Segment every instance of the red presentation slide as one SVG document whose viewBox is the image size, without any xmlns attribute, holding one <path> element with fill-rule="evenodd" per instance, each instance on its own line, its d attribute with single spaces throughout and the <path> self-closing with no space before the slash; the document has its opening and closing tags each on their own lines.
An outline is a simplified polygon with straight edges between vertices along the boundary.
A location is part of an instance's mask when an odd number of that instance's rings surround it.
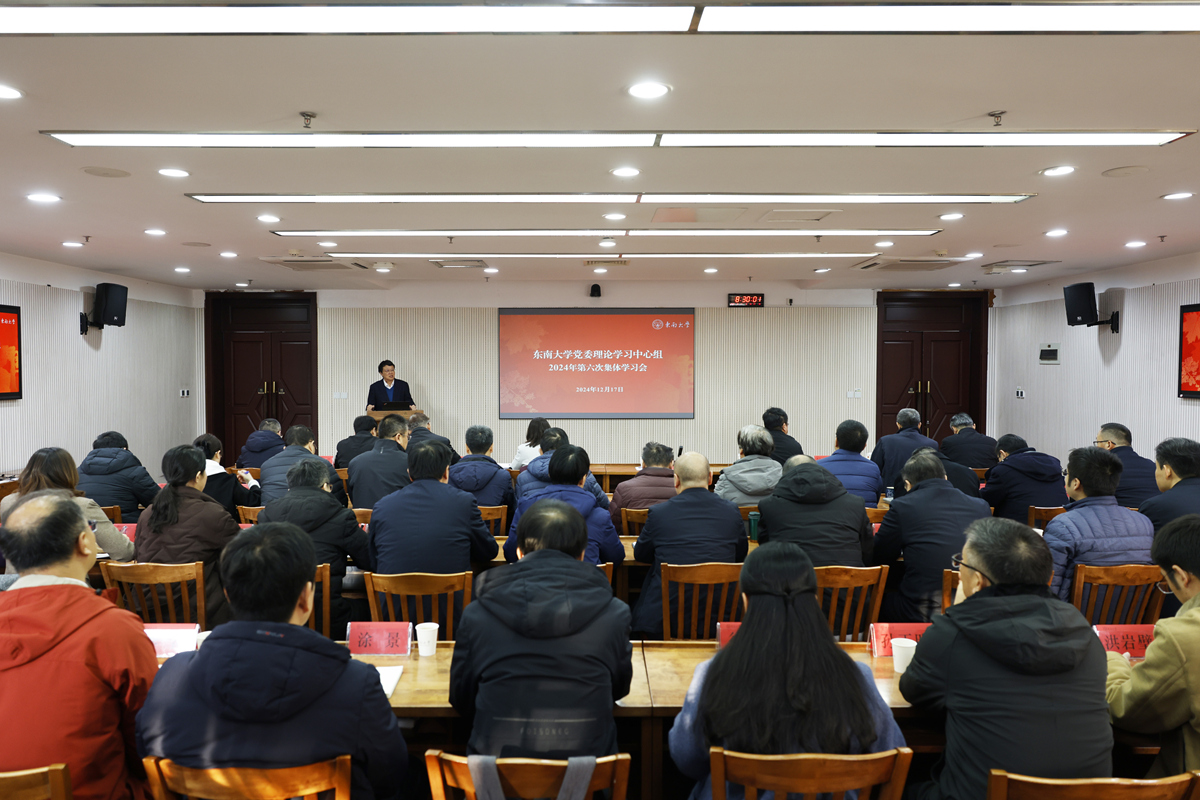
<svg viewBox="0 0 1200 800">
<path fill-rule="evenodd" d="M 20 360 L 20 308 L 11 306 L 0 306 L 0 399 L 21 399 Z"/>
<path fill-rule="evenodd" d="M 1189 397 L 1200 397 L 1200 304 L 1181 307 L 1181 333 L 1180 348 L 1179 395 Z"/>
<path fill-rule="evenodd" d="M 501 419 L 526 419 L 539 416 L 563 418 L 694 418 L 694 309 L 499 309 L 499 359 L 500 415 Z"/>
</svg>

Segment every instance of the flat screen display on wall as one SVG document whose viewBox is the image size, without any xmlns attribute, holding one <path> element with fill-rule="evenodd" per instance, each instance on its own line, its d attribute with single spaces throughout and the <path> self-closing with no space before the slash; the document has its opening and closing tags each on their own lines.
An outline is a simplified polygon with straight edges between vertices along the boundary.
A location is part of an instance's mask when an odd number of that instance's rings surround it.
<svg viewBox="0 0 1200 800">
<path fill-rule="evenodd" d="M 693 308 L 652 309 L 499 309 L 499 369 L 500 415 L 501 419 L 527 419 L 541 416 L 572 419 L 602 418 L 694 418 L 694 346 L 695 316 Z"/>
<path fill-rule="evenodd" d="M 1180 361 L 1177 388 L 1179 397 L 1192 398 L 1200 398 L 1200 304 L 1181 306 L 1180 327 Z"/>
<path fill-rule="evenodd" d="M 0 305 L 0 401 L 22 399 L 22 383 L 20 367 L 21 335 L 20 308 L 15 306 Z"/>
</svg>

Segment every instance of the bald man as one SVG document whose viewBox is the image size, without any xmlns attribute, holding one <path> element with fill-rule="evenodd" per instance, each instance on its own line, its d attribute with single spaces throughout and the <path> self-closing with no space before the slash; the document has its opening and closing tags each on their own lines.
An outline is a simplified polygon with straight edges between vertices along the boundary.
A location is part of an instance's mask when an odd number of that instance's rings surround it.
<svg viewBox="0 0 1200 800">
<path fill-rule="evenodd" d="M 647 521 L 634 547 L 634 559 L 653 566 L 646 578 L 633 619 L 635 638 L 662 638 L 664 633 L 661 588 L 661 564 L 684 565 L 711 562 L 741 562 L 747 555 L 748 541 L 738 507 L 710 492 L 711 472 L 707 458 L 700 453 L 688 452 L 677 458 L 674 465 L 674 481 L 676 496 L 649 509 Z M 715 636 L 715 629 L 703 635 Z"/>
</svg>

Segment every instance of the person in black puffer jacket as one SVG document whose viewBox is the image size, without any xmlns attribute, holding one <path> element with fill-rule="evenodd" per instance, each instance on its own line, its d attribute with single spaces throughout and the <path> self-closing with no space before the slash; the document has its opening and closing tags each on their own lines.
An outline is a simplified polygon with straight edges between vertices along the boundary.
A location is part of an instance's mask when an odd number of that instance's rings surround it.
<svg viewBox="0 0 1200 800">
<path fill-rule="evenodd" d="M 994 516 L 1007 518 L 1022 523 L 1027 522 L 1029 506 L 1062 507 L 1069 501 L 1064 488 L 1061 462 L 1057 458 L 1029 447 L 1024 439 L 1014 434 L 1006 434 L 998 440 L 997 451 L 1001 462 L 987 472 L 986 483 L 979 494 L 994 508 Z"/>
<path fill-rule="evenodd" d="M 119 506 L 123 523 L 133 523 L 137 521 L 141 506 L 149 507 L 160 488 L 136 456 L 129 451 L 127 439 L 117 431 L 109 431 L 99 435 L 93 443 L 93 449 L 78 467 L 79 481 L 76 488 L 101 506 Z"/>
<path fill-rule="evenodd" d="M 474 496 L 479 506 L 508 506 L 510 519 L 516 510 L 511 474 L 490 457 L 493 450 L 493 432 L 488 426 L 474 425 L 466 431 L 465 441 L 469 454 L 449 468 L 449 484 Z"/>
<path fill-rule="evenodd" d="M 265 417 L 260 424 L 258 430 L 250 434 L 246 441 L 236 462 L 236 466 L 243 468 L 261 468 L 265 462 L 282 451 L 286 446 L 281 434 L 282 426 L 277 420 Z"/>
<path fill-rule="evenodd" d="M 786 463 L 783 475 L 771 494 L 758 503 L 761 516 L 757 542 L 782 541 L 795 543 L 804 549 L 814 566 L 837 566 L 862 567 L 870 561 L 874 532 L 865 510 L 865 501 L 859 496 L 848 493 L 840 481 L 809 456 L 792 456 Z"/>
</svg>

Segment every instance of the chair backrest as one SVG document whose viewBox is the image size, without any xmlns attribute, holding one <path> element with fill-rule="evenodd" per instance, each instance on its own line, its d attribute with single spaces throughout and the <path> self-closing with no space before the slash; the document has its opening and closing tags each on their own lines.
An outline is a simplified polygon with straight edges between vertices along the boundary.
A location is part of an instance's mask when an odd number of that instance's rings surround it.
<svg viewBox="0 0 1200 800">
<path fill-rule="evenodd" d="M 456 594 L 462 592 L 461 609 L 470 603 L 472 592 L 472 572 L 451 574 L 411 573 L 386 575 L 364 572 L 365 586 L 373 621 L 435 622 L 439 624 L 439 640 L 454 640 Z M 445 598 L 445 615 L 441 613 L 442 598 Z"/>
<path fill-rule="evenodd" d="M 603 570 L 608 581 L 611 586 L 613 581 L 614 567 L 613 562 L 605 562 L 598 565 L 599 568 Z"/>
<path fill-rule="evenodd" d="M 317 605 L 310 616 L 307 624 L 310 629 L 319 632 L 327 638 L 331 638 L 330 601 L 330 566 L 327 562 L 317 566 L 314 581 L 316 592 L 315 597 Z"/>
<path fill-rule="evenodd" d="M 878 524 L 882 522 L 888 510 L 887 508 L 867 508 L 866 511 L 870 523 L 874 524 Z"/>
<path fill-rule="evenodd" d="M 990 468 L 971 468 L 977 477 L 981 481 L 985 479 L 986 475 Z"/>
<path fill-rule="evenodd" d="M 623 535 L 628 536 L 639 536 L 642 528 L 646 524 L 649 509 L 638 509 L 622 508 L 621 512 L 622 518 Z"/>
<path fill-rule="evenodd" d="M 499 758 L 496 763 L 505 798 L 540 798 L 555 797 L 560 790 L 568 761 L 514 758 Z M 461 789 L 467 800 L 475 800 L 476 796 L 466 757 L 447 754 L 440 750 L 426 751 L 426 763 L 433 800 L 451 800 L 454 796 L 447 788 Z M 614 755 L 598 758 L 587 793 L 590 798 L 594 792 L 610 790 L 612 800 L 625 800 L 630 769 L 630 755 L 625 752 Z"/>
<path fill-rule="evenodd" d="M 256 524 L 259 513 L 263 510 L 264 506 L 255 507 L 241 506 L 237 506 L 240 522 L 243 524 Z"/>
<path fill-rule="evenodd" d="M 1159 619 L 1164 596 L 1155 586 L 1162 578 L 1159 567 L 1151 565 L 1129 565 L 1101 567 L 1078 564 L 1075 570 L 1072 602 L 1092 624 L 1153 624 Z M 1097 612 L 1097 604 L 1102 595 L 1104 601 Z"/>
<path fill-rule="evenodd" d="M 273 769 L 237 768 L 194 769 L 181 766 L 167 759 L 152 757 L 143 759 L 153 800 L 179 800 L 186 797 L 192 800 L 282 800 L 299 797 L 308 800 L 317 800 L 319 793 L 332 791 L 332 800 L 351 800 L 351 755 L 342 755 L 333 760 L 297 767 Z"/>
<path fill-rule="evenodd" d="M 119 605 L 137 614 L 147 623 L 198 623 L 202 631 L 206 630 L 205 599 L 203 562 L 182 564 L 132 563 L 126 564 L 104 561 L 99 564 L 107 588 L 119 590 Z M 189 581 L 194 584 L 195 619 L 192 614 L 193 596 L 189 589 Z"/>
<path fill-rule="evenodd" d="M 261 472 L 261 468 L 256 468 L 251 467 L 245 469 L 253 479 L 258 480 L 260 479 Z"/>
<path fill-rule="evenodd" d="M 1028 506 L 1027 523 L 1030 527 L 1040 528 L 1044 528 L 1046 523 L 1058 515 L 1065 512 L 1065 507 L 1046 507 Z"/>
<path fill-rule="evenodd" d="M 72 794 L 68 767 L 64 764 L 54 764 L 47 767 L 11 772 L 0 772 L 0 796 L 8 800 L 71 800 Z"/>
<path fill-rule="evenodd" d="M 100 509 L 113 524 L 122 524 L 122 518 L 120 506 L 101 506 Z"/>
<path fill-rule="evenodd" d="M 661 566 L 661 580 L 664 640 L 715 639 L 717 622 L 740 621 L 743 611 L 738 586 L 742 564 L 733 563 L 706 563 L 694 565 L 671 565 L 664 562 Z"/>
<path fill-rule="evenodd" d="M 885 566 L 863 568 L 828 566 L 815 568 L 818 591 L 817 598 L 828 621 L 831 630 L 838 641 L 865 641 L 871 624 L 878 622 L 878 615 L 889 568 Z"/>
<path fill-rule="evenodd" d="M 758 505 L 746 505 L 744 506 L 738 506 L 738 509 L 744 522 L 749 520 L 749 513 L 760 511 Z"/>
<path fill-rule="evenodd" d="M 871 800 L 873 787 L 879 787 L 873 800 L 900 800 L 911 761 L 913 751 L 906 747 L 867 755 L 827 755 L 823 754 L 759 755 L 726 751 L 718 746 L 710 749 L 713 800 L 726 800 L 726 783 L 744 785 L 746 800 L 757 800 L 759 791 L 773 791 L 777 798 L 785 797 L 788 792 L 812 796 L 829 793 L 840 799 L 848 790 L 858 790 L 860 800 Z"/>
<path fill-rule="evenodd" d="M 369 524 L 372 516 L 372 509 L 358 508 L 354 508 L 353 510 L 356 520 L 360 524 Z"/>
<path fill-rule="evenodd" d="M 350 495 L 348 484 L 348 468 L 337 468 L 335 471 L 341 480 L 343 489 L 345 492 L 348 499 Z"/>
<path fill-rule="evenodd" d="M 953 605 L 956 592 L 960 583 L 960 573 L 952 569 L 943 569 L 942 588 L 942 611 L 943 613 Z"/>
<path fill-rule="evenodd" d="M 500 505 L 502 506 L 478 506 L 483 520 L 488 526 L 491 536 L 495 537 L 508 536 L 508 531 L 507 519 L 508 513 L 508 506 Z"/>
<path fill-rule="evenodd" d="M 986 800 L 1178 800 L 1193 799 L 1198 795 L 1196 773 L 1186 773 L 1157 780 L 1142 780 L 1111 778 L 1089 779 L 1045 779 L 1013 774 L 997 769 L 990 769 Z"/>
</svg>

